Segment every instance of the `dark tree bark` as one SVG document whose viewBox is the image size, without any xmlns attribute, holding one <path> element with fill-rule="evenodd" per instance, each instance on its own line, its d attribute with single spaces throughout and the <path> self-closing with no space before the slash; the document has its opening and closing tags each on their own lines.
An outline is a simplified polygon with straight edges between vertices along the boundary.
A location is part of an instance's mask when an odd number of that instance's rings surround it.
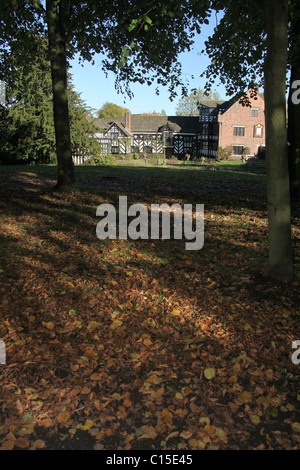
<svg viewBox="0 0 300 470">
<path fill-rule="evenodd" d="M 265 0 L 265 13 L 267 37 L 267 53 L 264 72 L 265 82 L 266 151 L 267 161 L 267 192 L 269 235 L 269 275 L 272 280 L 281 282 L 286 281 L 290 282 L 293 278 L 293 264 L 291 230 L 290 197 L 286 120 L 286 102 L 285 93 L 287 62 L 287 50 L 288 42 L 287 37 L 288 11 L 287 0 Z"/>
<path fill-rule="evenodd" d="M 54 126 L 55 124 L 56 143 L 58 168 L 57 187 L 66 189 L 71 187 L 74 183 L 74 167 L 72 159 L 70 131 L 67 89 L 67 68 L 66 45 L 66 19 L 67 17 L 63 1 L 58 3 L 54 0 L 46 0 L 46 9 L 48 32 L 49 47 L 51 67 L 53 94 Z"/>
</svg>

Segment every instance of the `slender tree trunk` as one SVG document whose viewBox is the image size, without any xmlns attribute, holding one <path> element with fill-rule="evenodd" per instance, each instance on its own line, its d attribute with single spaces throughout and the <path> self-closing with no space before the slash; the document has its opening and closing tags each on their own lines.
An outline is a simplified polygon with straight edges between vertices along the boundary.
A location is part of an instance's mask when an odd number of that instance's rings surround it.
<svg viewBox="0 0 300 470">
<path fill-rule="evenodd" d="M 54 0 L 46 0 L 46 8 L 48 31 L 49 46 L 51 65 L 53 96 L 54 123 L 55 127 L 58 168 L 57 188 L 68 188 L 72 186 L 74 182 L 74 167 L 72 159 L 71 146 L 69 116 L 67 90 L 67 69 L 66 46 L 66 38 L 65 17 L 63 1 L 58 3 Z"/>
<path fill-rule="evenodd" d="M 287 55 L 287 35 L 288 13 L 287 0 L 265 0 L 265 11 L 267 38 L 267 53 L 264 72 L 265 86 L 266 147 L 267 165 L 267 192 L 269 235 L 269 275 L 272 280 L 279 281 L 293 281 L 293 264 L 291 230 L 290 195 L 287 144 L 285 87 L 286 83 Z"/>
</svg>

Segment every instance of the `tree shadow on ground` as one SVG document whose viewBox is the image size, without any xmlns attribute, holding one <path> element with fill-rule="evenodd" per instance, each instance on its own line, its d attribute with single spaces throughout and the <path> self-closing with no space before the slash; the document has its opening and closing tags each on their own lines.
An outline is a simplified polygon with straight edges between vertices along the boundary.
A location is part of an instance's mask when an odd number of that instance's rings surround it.
<svg viewBox="0 0 300 470">
<path fill-rule="evenodd" d="M 46 441 L 46 447 L 87 448 L 97 442 L 106 449 L 145 448 L 200 448 L 214 446 L 221 448 L 286 448 L 298 446 L 290 424 L 296 421 L 297 387 L 295 368 L 291 361 L 291 343 L 297 330 L 296 299 L 300 283 L 289 286 L 275 286 L 268 282 L 262 268 L 266 260 L 266 246 L 262 241 L 267 232 L 262 208 L 252 212 L 251 207 L 228 205 L 228 209 L 208 199 L 204 247 L 200 252 L 186 253 L 183 241 L 158 241 L 97 240 L 95 231 L 97 222 L 95 208 L 103 201 L 117 202 L 118 194 L 111 192 L 101 194 L 88 190 L 62 195 L 42 190 L 33 186 L 12 188 L 1 200 L 2 227 L 0 256 L 3 322 L 0 335 L 8 345 L 8 366 L 2 373 L 3 392 L 2 407 L 4 422 L 3 441 L 11 431 L 16 439 L 15 447 L 25 446 L 22 436 L 31 436 L 28 420 L 35 425 L 34 438 Z M 130 193 L 130 201 L 150 203 L 148 196 Z M 206 379 L 204 373 L 207 368 L 215 370 L 214 379 Z M 82 431 L 86 432 L 80 445 L 77 438 Z M 69 428 L 75 430 L 74 440 L 70 438 Z M 91 428 L 85 423 L 88 417 L 93 423 Z M 166 202 L 173 199 L 168 194 Z"/>
</svg>

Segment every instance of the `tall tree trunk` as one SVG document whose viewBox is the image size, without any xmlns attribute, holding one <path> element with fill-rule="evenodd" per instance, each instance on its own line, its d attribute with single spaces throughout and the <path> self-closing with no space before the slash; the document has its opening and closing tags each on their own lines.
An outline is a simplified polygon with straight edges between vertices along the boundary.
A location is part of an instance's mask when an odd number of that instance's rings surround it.
<svg viewBox="0 0 300 470">
<path fill-rule="evenodd" d="M 46 10 L 51 67 L 53 94 L 53 106 L 58 168 L 57 188 L 67 188 L 72 186 L 74 182 L 74 167 L 72 159 L 70 131 L 67 89 L 67 69 L 66 46 L 66 28 L 65 26 L 66 18 L 63 1 L 58 2 L 54 0 L 46 0 Z"/>
<path fill-rule="evenodd" d="M 290 195 L 287 144 L 286 115 L 286 101 L 285 94 L 287 59 L 287 35 L 288 13 L 287 0 L 265 0 L 265 13 L 267 37 L 267 53 L 264 72 L 265 86 L 266 147 L 267 165 L 267 192 L 269 235 L 269 275 L 272 280 L 279 281 L 293 281 L 293 263 L 291 229 Z"/>
</svg>

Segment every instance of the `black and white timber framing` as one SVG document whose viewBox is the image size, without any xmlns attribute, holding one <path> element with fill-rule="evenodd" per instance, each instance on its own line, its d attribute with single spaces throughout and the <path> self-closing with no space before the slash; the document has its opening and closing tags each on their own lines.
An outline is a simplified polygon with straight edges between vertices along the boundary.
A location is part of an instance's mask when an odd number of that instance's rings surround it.
<svg viewBox="0 0 300 470">
<path fill-rule="evenodd" d="M 145 154 L 158 154 L 167 159 L 173 155 L 178 158 L 182 158 L 189 154 L 191 158 L 206 156 L 216 157 L 217 153 L 217 140 L 209 139 L 202 131 L 201 124 L 199 120 L 199 116 L 171 116 L 133 115 L 126 114 L 125 118 L 103 119 L 96 119 L 94 122 L 99 129 L 95 136 L 99 140 L 102 145 L 102 154 L 126 154 L 130 153 Z"/>
</svg>

